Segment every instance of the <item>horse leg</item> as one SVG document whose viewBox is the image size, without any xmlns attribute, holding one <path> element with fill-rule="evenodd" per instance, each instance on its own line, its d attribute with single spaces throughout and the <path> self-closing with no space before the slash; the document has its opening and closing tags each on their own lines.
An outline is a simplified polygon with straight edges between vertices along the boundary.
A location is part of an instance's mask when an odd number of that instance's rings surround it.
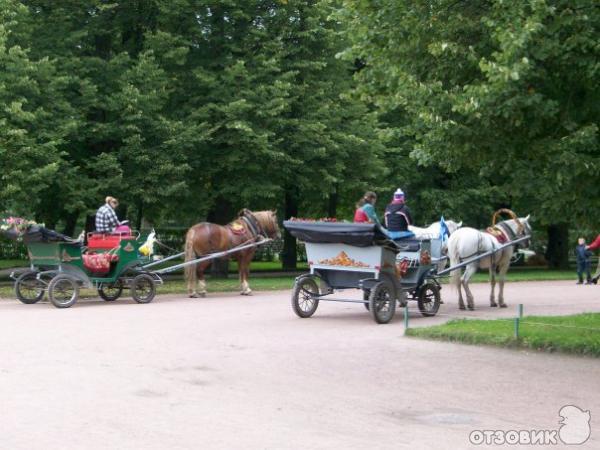
<svg viewBox="0 0 600 450">
<path fill-rule="evenodd" d="M 507 305 L 504 301 L 503 293 L 504 289 L 504 284 L 507 271 L 508 271 L 509 266 L 507 263 L 506 268 L 502 267 L 500 269 L 498 279 L 499 277 L 499 287 L 498 302 L 500 307 L 506 309 Z"/>
<path fill-rule="evenodd" d="M 497 303 L 495 301 L 495 289 L 496 279 L 495 275 L 496 275 L 495 267 L 491 264 L 489 269 L 491 286 L 490 302 L 490 306 L 493 307 L 497 307 Z"/>
<path fill-rule="evenodd" d="M 252 295 L 252 291 L 249 286 L 248 282 L 249 266 L 249 262 L 248 257 L 244 255 L 240 255 L 237 259 L 238 263 L 238 267 L 240 284 L 240 294 L 243 295 L 248 295 L 246 296 Z"/>
<path fill-rule="evenodd" d="M 207 290 L 206 287 L 206 283 L 204 275 L 204 272 L 208 265 L 207 263 L 201 263 L 197 265 L 195 270 L 196 272 L 196 281 L 193 292 L 189 296 L 193 298 L 206 297 Z"/>
<path fill-rule="evenodd" d="M 458 291 L 458 297 L 459 309 L 462 310 L 466 310 L 462 294 L 462 281 L 459 273 L 458 278 L 458 283 L 456 287 Z"/>
<path fill-rule="evenodd" d="M 467 299 L 467 308 L 470 310 L 474 310 L 474 299 L 471 291 L 468 284 L 470 279 L 476 270 L 476 266 L 469 265 L 466 269 L 464 274 L 462 278 L 462 284 L 464 288 Z"/>
</svg>

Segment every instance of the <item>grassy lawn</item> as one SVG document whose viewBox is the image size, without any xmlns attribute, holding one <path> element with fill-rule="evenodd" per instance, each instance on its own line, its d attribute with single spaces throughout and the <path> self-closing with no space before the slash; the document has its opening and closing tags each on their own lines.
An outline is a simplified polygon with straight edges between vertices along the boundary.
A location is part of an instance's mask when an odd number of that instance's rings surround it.
<svg viewBox="0 0 600 450">
<path fill-rule="evenodd" d="M 282 274 L 281 262 L 266 262 L 258 261 L 251 264 L 251 288 L 256 291 L 267 290 L 280 290 L 291 289 L 294 282 L 295 274 Z M 507 281 L 575 280 L 577 275 L 572 271 L 553 271 L 542 268 L 515 268 L 508 272 Z M 230 278 L 224 280 L 207 277 L 209 292 L 238 291 L 237 266 L 233 260 L 230 264 Z M 182 270 L 171 274 L 172 279 L 168 281 L 158 289 L 158 293 L 185 293 L 186 289 L 182 276 Z M 4 298 L 14 298 L 11 280 L 5 278 L 0 286 L 0 296 Z M 0 260 L 0 269 L 12 267 L 20 267 L 27 266 L 27 261 L 11 260 Z M 488 282 L 488 276 L 486 271 L 475 275 L 473 282 Z M 308 272 L 308 267 L 306 262 L 299 262 L 297 272 Z M 93 292 L 89 293 L 84 291 L 81 295 L 96 295 Z M 277 274 L 276 276 L 266 277 L 269 273 Z M 442 279 L 442 282 L 447 282 L 447 279 Z M 164 264 L 169 266 L 170 261 Z"/>
<path fill-rule="evenodd" d="M 251 288 L 255 291 L 287 290 L 292 288 L 295 276 L 262 277 L 251 278 L 250 282 Z M 209 293 L 214 292 L 234 292 L 239 290 L 239 282 L 237 277 L 231 277 L 227 279 L 212 279 L 207 276 L 207 289 Z M 186 285 L 183 280 L 169 280 L 157 288 L 157 294 L 180 294 L 184 295 L 187 291 Z M 8 283 L 0 287 L 0 298 L 16 298 L 12 284 Z M 97 297 L 97 291 L 90 289 L 84 289 L 79 292 L 82 297 Z M 130 295 L 126 290 L 123 295 Z"/>
<path fill-rule="evenodd" d="M 21 267 L 25 267 L 29 265 L 29 262 L 26 260 L 4 260 L 0 259 L 0 270 Z"/>
<path fill-rule="evenodd" d="M 409 336 L 474 344 L 482 344 L 550 351 L 556 351 L 600 357 L 600 313 L 587 313 L 567 316 L 526 316 L 521 319 L 518 340 L 514 336 L 514 319 L 481 320 L 469 319 L 454 320 L 442 325 L 420 328 L 410 328 L 405 332 Z"/>
</svg>

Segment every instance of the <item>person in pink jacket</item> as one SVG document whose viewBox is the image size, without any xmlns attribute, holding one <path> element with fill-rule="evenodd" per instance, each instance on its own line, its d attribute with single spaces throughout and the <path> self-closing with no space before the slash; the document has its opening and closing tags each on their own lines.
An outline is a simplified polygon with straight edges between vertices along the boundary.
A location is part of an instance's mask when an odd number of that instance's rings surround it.
<svg viewBox="0 0 600 450">
<path fill-rule="evenodd" d="M 595 250 L 599 248 L 600 248 L 600 233 L 591 244 L 586 247 L 586 250 Z M 595 273 L 591 280 L 592 284 L 597 284 L 600 277 L 600 259 L 599 257 L 597 268 Z"/>
</svg>

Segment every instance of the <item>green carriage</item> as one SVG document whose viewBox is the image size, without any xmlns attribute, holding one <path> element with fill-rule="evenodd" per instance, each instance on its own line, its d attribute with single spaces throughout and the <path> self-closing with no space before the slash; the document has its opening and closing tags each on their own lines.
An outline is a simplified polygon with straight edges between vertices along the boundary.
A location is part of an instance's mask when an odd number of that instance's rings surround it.
<svg viewBox="0 0 600 450">
<path fill-rule="evenodd" d="M 146 271 L 143 266 L 150 263 L 150 259 L 140 253 L 140 248 L 144 243 L 137 235 L 129 234 L 125 235 L 92 233 L 88 235 L 88 245 L 84 247 L 80 241 L 26 241 L 30 263 L 29 269 L 15 277 L 15 293 L 20 301 L 27 304 L 32 304 L 41 300 L 46 292 L 53 305 L 60 308 L 70 307 L 78 300 L 80 289 L 85 288 L 96 289 L 101 297 L 107 301 L 113 301 L 119 298 L 125 289 L 130 288 L 133 299 L 139 303 L 150 303 L 156 294 L 156 285 L 163 283 L 158 273 Z"/>
</svg>

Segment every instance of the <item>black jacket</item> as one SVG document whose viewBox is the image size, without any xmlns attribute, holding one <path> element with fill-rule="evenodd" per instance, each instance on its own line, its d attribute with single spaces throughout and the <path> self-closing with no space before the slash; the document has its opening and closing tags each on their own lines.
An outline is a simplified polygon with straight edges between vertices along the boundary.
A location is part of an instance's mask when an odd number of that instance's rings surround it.
<svg viewBox="0 0 600 450">
<path fill-rule="evenodd" d="M 413 224 L 413 222 L 409 208 L 404 204 L 397 204 L 391 203 L 386 206 L 385 214 L 387 229 L 390 231 L 408 231 L 408 226 Z"/>
</svg>

